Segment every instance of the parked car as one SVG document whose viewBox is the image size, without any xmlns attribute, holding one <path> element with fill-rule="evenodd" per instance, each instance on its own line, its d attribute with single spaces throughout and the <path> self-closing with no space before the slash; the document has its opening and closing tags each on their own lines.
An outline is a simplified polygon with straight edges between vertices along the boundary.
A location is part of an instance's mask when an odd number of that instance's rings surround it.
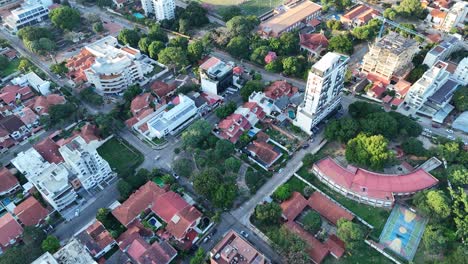
<svg viewBox="0 0 468 264">
<path fill-rule="evenodd" d="M 455 140 L 455 137 L 451 136 L 452 135 L 447 135 L 447 139 L 451 140 Z"/>
<path fill-rule="evenodd" d="M 310 145 L 309 144 L 305 144 L 301 147 L 304 149 L 307 149 Z"/>
<path fill-rule="evenodd" d="M 453 134 L 454 132 L 454 131 L 450 129 L 446 129 L 446 132 L 450 134 Z"/>
<path fill-rule="evenodd" d="M 246 238 L 250 237 L 249 236 L 249 234 L 242 230 L 241 232 L 240 230 L 240 234 Z"/>
<path fill-rule="evenodd" d="M 181 176 L 177 175 L 174 171 L 173 174 L 172 174 L 175 179 L 179 179 L 180 177 Z"/>
</svg>

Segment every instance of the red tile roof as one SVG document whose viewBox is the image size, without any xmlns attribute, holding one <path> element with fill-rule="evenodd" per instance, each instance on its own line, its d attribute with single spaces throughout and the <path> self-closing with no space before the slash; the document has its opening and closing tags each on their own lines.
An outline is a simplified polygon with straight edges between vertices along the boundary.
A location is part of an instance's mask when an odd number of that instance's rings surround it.
<svg viewBox="0 0 468 264">
<path fill-rule="evenodd" d="M 33 196 L 31 196 L 21 203 L 14 209 L 14 213 L 22 223 L 26 226 L 35 226 L 43 221 L 48 215 L 48 210 L 41 205 Z"/>
<path fill-rule="evenodd" d="M 249 122 L 245 117 L 240 114 L 238 114 L 234 113 L 222 120 L 218 125 L 219 130 L 221 131 L 220 136 L 224 138 L 225 139 L 229 140 L 233 143 L 236 143 L 239 138 L 242 134 L 245 131 L 251 128 L 251 124 Z"/>
<path fill-rule="evenodd" d="M 315 51 L 316 52 L 320 49 L 327 48 L 329 44 L 328 40 L 324 34 L 320 33 L 316 33 L 312 34 L 301 34 L 299 35 L 300 39 L 300 45 L 304 48 Z"/>
<path fill-rule="evenodd" d="M 17 96 L 18 96 L 20 101 L 23 101 L 28 99 L 35 95 L 34 94 L 31 89 L 31 88 L 27 86 L 23 87 L 16 85 L 6 85 L 0 92 L 0 98 L 5 104 L 15 103 Z"/>
<path fill-rule="evenodd" d="M 258 141 L 256 140 L 246 148 L 252 153 L 261 161 L 268 166 L 272 164 L 281 154 L 281 153 L 275 150 L 273 145 L 267 143 L 263 141 Z"/>
<path fill-rule="evenodd" d="M 370 20 L 375 16 L 379 14 L 379 12 L 365 5 L 359 5 L 343 15 L 340 18 L 342 22 L 348 23 L 356 19 L 361 21 L 361 23 L 366 23 Z"/>
<path fill-rule="evenodd" d="M 112 213 L 116 218 L 121 223 L 126 226 L 130 223 L 144 210 L 150 207 L 155 199 L 159 196 L 165 193 L 166 191 L 153 182 L 151 180 L 141 187 L 134 193 L 123 203 L 112 211 Z"/>
<path fill-rule="evenodd" d="M 336 226 L 339 219 L 343 218 L 350 221 L 354 219 L 354 216 L 350 213 L 332 201 L 322 194 L 318 192 L 314 192 L 310 197 L 308 201 L 309 206 L 316 211 L 330 222 Z"/>
<path fill-rule="evenodd" d="M 242 68 L 243 67 L 237 66 L 233 68 L 233 74 L 240 75 L 243 73 L 244 69 Z"/>
<path fill-rule="evenodd" d="M 170 262 L 177 254 L 177 252 L 171 245 L 164 241 L 158 242 L 154 242 L 151 246 L 141 237 L 137 237 L 128 248 L 127 253 L 130 256 L 139 264 L 166 264 Z"/>
<path fill-rule="evenodd" d="M 145 93 L 135 97 L 132 101 L 130 107 L 130 109 L 133 115 L 137 115 L 138 113 L 147 109 L 150 108 L 150 104 L 153 100 L 153 95 L 152 97 L 151 93 Z"/>
<path fill-rule="evenodd" d="M 394 87 L 396 91 L 400 96 L 404 98 L 408 92 L 411 87 L 411 83 L 406 81 L 403 78 L 396 83 Z"/>
<path fill-rule="evenodd" d="M 0 169 L 0 193 L 8 192 L 12 189 L 16 187 L 19 183 L 17 179 L 7 168 L 3 167 L 4 168 Z"/>
<path fill-rule="evenodd" d="M 447 13 L 443 11 L 437 9 L 433 9 L 430 13 L 432 17 L 441 18 L 439 19 L 444 19 L 447 15 Z"/>
<path fill-rule="evenodd" d="M 281 203 L 281 207 L 283 212 L 283 214 L 288 220 L 293 221 L 304 209 L 308 204 L 307 200 L 298 192 L 293 192 L 292 197 L 289 199 Z"/>
<path fill-rule="evenodd" d="M 127 226 L 127 230 L 118 237 L 117 241 L 120 249 L 124 251 L 125 251 L 130 244 L 137 238 L 141 236 L 147 237 L 152 235 L 152 231 L 148 230 L 142 226 L 141 222 L 135 221 L 131 223 L 131 224 Z"/>
<path fill-rule="evenodd" d="M 9 245 L 9 244 L 11 240 L 15 240 L 22 234 L 23 230 L 23 229 L 20 224 L 16 221 L 10 213 L 7 213 L 1 217 L 0 218 L 0 245 L 4 247 L 10 246 Z"/>
<path fill-rule="evenodd" d="M 388 95 L 387 95 L 381 100 L 385 103 L 389 103 L 393 98 L 392 96 Z"/>
<path fill-rule="evenodd" d="M 309 256 L 313 261 L 315 263 L 321 263 L 326 256 L 328 255 L 329 251 L 327 246 L 323 244 L 312 235 L 301 227 L 296 222 L 292 221 L 288 221 L 285 225 L 288 229 L 297 235 L 306 242 L 306 251 Z"/>
<path fill-rule="evenodd" d="M 56 143 L 59 146 L 63 146 L 69 143 L 74 139 L 79 136 L 88 144 L 92 141 L 98 140 L 100 139 L 98 135 L 99 133 L 98 128 L 94 125 L 87 123 L 78 130 L 80 131 L 74 131 L 72 136 L 58 140 Z"/>
<path fill-rule="evenodd" d="M 264 109 L 255 102 L 245 102 L 242 107 L 247 108 L 249 109 L 251 113 L 255 114 L 259 120 L 261 120 L 265 118 L 266 114 L 263 110 Z"/>
<path fill-rule="evenodd" d="M 33 147 L 46 161 L 57 164 L 62 163 L 64 160 L 59 151 L 59 145 L 58 145 L 51 139 L 47 137 L 47 138 L 36 144 Z"/>
<path fill-rule="evenodd" d="M 341 258 L 343 255 L 345 251 L 345 243 L 341 240 L 335 235 L 330 235 L 324 243 L 327 248 L 329 249 L 330 253 L 334 255 L 337 258 Z"/>
<path fill-rule="evenodd" d="M 392 106 L 398 106 L 405 100 L 400 98 L 399 98 L 395 98 L 391 103 Z"/>
<path fill-rule="evenodd" d="M 281 81 L 276 81 L 271 84 L 270 86 L 266 87 L 264 92 L 266 97 L 270 98 L 274 100 L 275 100 L 285 95 L 289 97 L 293 95 L 298 92 L 298 88 L 293 86 L 286 81 L 284 80 L 279 80 Z"/>
<path fill-rule="evenodd" d="M 126 253 L 135 260 L 138 261 L 141 256 L 143 255 L 150 246 L 142 237 L 137 237 L 130 245 L 128 248 Z"/>
<path fill-rule="evenodd" d="M 200 69 L 207 70 L 221 62 L 221 60 L 215 57 L 210 57 L 204 62 L 200 65 Z"/>
<path fill-rule="evenodd" d="M 328 157 L 321 160 L 314 164 L 314 168 L 320 171 L 322 175 L 343 188 L 363 196 L 376 199 L 387 199 L 393 201 L 393 193 L 411 193 L 420 191 L 436 185 L 439 181 L 421 168 L 407 174 L 385 174 L 372 172 L 359 168 L 350 167 L 345 168 L 340 165 L 333 159 Z"/>
<path fill-rule="evenodd" d="M 101 222 L 96 221 L 77 236 L 81 243 L 84 244 L 93 257 L 101 252 L 110 245 L 115 242 L 109 231 L 108 232 Z"/>
<path fill-rule="evenodd" d="M 151 85 L 151 89 L 154 94 L 159 98 L 163 98 L 166 97 L 176 89 L 176 85 L 172 84 L 170 85 L 164 82 L 160 81 L 156 81 Z"/>
<path fill-rule="evenodd" d="M 64 97 L 60 95 L 56 94 L 50 94 L 46 96 L 38 96 L 27 102 L 26 106 L 32 108 L 36 113 L 40 115 L 47 114 L 50 106 L 60 104 L 64 104 L 66 101 Z"/>
</svg>

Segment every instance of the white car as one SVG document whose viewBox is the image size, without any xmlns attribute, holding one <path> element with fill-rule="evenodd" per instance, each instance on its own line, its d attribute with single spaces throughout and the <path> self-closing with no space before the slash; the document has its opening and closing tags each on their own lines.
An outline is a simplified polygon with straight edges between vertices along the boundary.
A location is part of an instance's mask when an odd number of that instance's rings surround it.
<svg viewBox="0 0 468 264">
<path fill-rule="evenodd" d="M 454 131 L 450 129 L 446 129 L 446 132 L 452 134 L 454 133 Z"/>
<path fill-rule="evenodd" d="M 422 130 L 428 133 L 432 133 L 432 131 L 430 129 L 426 128 L 425 128 Z"/>
<path fill-rule="evenodd" d="M 455 137 L 451 136 L 452 135 L 447 135 L 447 139 L 451 140 L 455 140 Z"/>
<path fill-rule="evenodd" d="M 240 230 L 240 234 L 246 238 L 250 237 L 249 236 L 249 234 L 242 230 L 241 232 Z"/>
</svg>

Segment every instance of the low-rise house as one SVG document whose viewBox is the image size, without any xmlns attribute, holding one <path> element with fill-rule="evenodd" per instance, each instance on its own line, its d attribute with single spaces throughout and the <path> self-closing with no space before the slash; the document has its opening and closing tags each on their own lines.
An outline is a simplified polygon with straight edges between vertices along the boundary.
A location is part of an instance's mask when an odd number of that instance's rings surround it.
<svg viewBox="0 0 468 264">
<path fill-rule="evenodd" d="M 35 127 L 39 126 L 39 116 L 32 110 L 28 107 L 25 107 L 18 112 L 16 114 L 26 126 L 29 129 L 35 128 Z"/>
<path fill-rule="evenodd" d="M 15 145 L 16 143 L 14 139 L 10 137 L 10 133 L 5 129 L 0 126 L 0 152 L 6 151 L 9 148 Z"/>
<path fill-rule="evenodd" d="M 123 8 L 124 6 L 128 1 L 129 0 L 112 0 L 113 3 L 116 8 L 119 9 Z"/>
<path fill-rule="evenodd" d="M 256 161 L 258 163 L 262 166 L 267 169 L 273 165 L 282 155 L 281 151 L 276 147 L 263 140 L 254 140 L 252 143 L 247 146 L 247 149 Z"/>
<path fill-rule="evenodd" d="M 60 146 L 49 137 L 48 137 L 34 145 L 33 147 L 45 160 L 46 161 L 50 163 L 60 164 L 60 163 L 64 162 L 64 160 L 59 151 Z"/>
<path fill-rule="evenodd" d="M 306 34 L 300 34 L 299 36 L 300 42 L 300 46 L 301 50 L 303 50 L 307 51 L 310 57 L 316 57 L 320 56 L 321 53 L 326 50 L 329 44 L 328 40 L 324 34 L 320 33 L 314 33 L 310 34 L 304 33 Z"/>
<path fill-rule="evenodd" d="M 21 186 L 20 185 L 18 179 L 6 168 L 4 167 L 0 169 L 0 196 L 2 196 L 12 194 L 19 190 Z"/>
<path fill-rule="evenodd" d="M 46 96 L 38 96 L 32 99 L 25 104 L 26 107 L 29 107 L 39 115 L 48 115 L 49 109 L 51 106 L 61 104 L 65 104 L 66 102 L 65 98 L 63 96 L 56 94 L 50 94 Z"/>
<path fill-rule="evenodd" d="M 34 97 L 35 95 L 29 86 L 26 86 L 22 87 L 18 85 L 8 85 L 6 86 L 0 90 L 0 103 L 4 105 L 14 106 L 18 106 L 30 99 Z"/>
<path fill-rule="evenodd" d="M 219 131 L 219 136 L 234 143 L 236 143 L 244 132 L 248 131 L 252 126 L 246 117 L 240 114 L 234 113 L 218 123 L 216 126 Z"/>
<path fill-rule="evenodd" d="M 102 224 L 102 223 L 96 220 L 96 221 L 84 230 L 77 235 L 76 237 L 85 247 L 92 257 L 98 259 L 106 253 L 111 250 L 111 248 L 117 243 L 111 235 Z"/>
<path fill-rule="evenodd" d="M 23 75 L 19 77 L 13 78 L 12 83 L 16 85 L 21 85 L 19 86 L 24 87 L 28 85 L 34 89 L 37 92 L 42 95 L 47 95 L 51 94 L 50 87 L 51 82 L 42 80 L 35 72 L 30 72 L 28 73 Z"/>
<path fill-rule="evenodd" d="M 169 84 L 162 81 L 156 81 L 152 83 L 151 88 L 152 93 L 155 95 L 159 102 L 161 102 L 170 97 L 173 96 L 177 87 L 175 84 Z"/>
<path fill-rule="evenodd" d="M 263 110 L 257 103 L 253 102 L 246 102 L 241 106 L 236 109 L 234 113 L 239 114 L 240 114 L 246 118 L 249 122 L 252 127 L 256 125 L 257 123 L 265 118 L 266 114 Z"/>
<path fill-rule="evenodd" d="M 361 26 L 366 24 L 372 19 L 379 15 L 378 11 L 366 5 L 360 4 L 346 13 L 344 14 L 340 17 L 340 21 L 348 28 L 356 27 Z"/>
<path fill-rule="evenodd" d="M 10 213 L 7 213 L 0 217 L 0 251 L 3 252 L 8 248 L 16 244 L 20 238 L 23 232 L 23 228 L 21 226 Z"/>
<path fill-rule="evenodd" d="M 270 260 L 268 259 L 252 245 L 240 235 L 236 231 L 230 230 L 224 236 L 222 240 L 217 244 L 214 247 L 210 252 L 210 263 L 213 264 L 239 263 L 252 264 L 261 264 L 270 263 Z"/>
<path fill-rule="evenodd" d="M 249 98 L 249 102 L 253 102 L 257 103 L 268 116 L 273 116 L 274 113 L 278 114 L 285 110 L 290 104 L 297 105 L 302 101 L 298 92 L 298 88 L 293 86 L 287 82 L 283 80 L 284 81 L 276 81 L 271 84 L 262 92 L 255 92 L 251 94 Z"/>
<path fill-rule="evenodd" d="M 2 55 L 6 57 L 9 61 L 11 61 L 16 58 L 17 58 L 17 54 L 16 50 L 9 47 L 2 48 L 0 48 L 0 55 Z"/>
<path fill-rule="evenodd" d="M 165 241 L 155 242 L 151 245 L 146 242 L 143 238 L 139 237 L 132 242 L 127 250 L 127 255 L 131 257 L 135 263 L 140 264 L 148 264 L 152 263 L 163 264 L 168 264 L 177 256 L 177 252 L 170 244 Z"/>
<path fill-rule="evenodd" d="M 30 132 L 30 131 L 26 125 L 21 119 L 14 115 L 4 117 L 0 117 L 0 127 L 2 128 L 8 132 L 10 137 L 17 141 L 21 141 L 25 139 L 29 136 Z"/>
<path fill-rule="evenodd" d="M 25 200 L 15 207 L 14 212 L 19 221 L 25 226 L 38 226 L 42 225 L 50 212 L 45 208 L 32 196 Z"/>
</svg>

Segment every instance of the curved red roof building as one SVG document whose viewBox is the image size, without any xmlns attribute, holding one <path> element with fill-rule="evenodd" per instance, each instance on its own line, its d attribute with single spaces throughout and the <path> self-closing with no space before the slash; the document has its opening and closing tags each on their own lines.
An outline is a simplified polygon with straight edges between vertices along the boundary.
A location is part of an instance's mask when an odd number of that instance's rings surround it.
<svg viewBox="0 0 468 264">
<path fill-rule="evenodd" d="M 437 179 L 422 169 L 417 169 L 407 174 L 385 174 L 373 172 L 351 166 L 344 167 L 337 163 L 334 159 L 327 157 L 314 164 L 313 171 L 320 180 L 335 190 L 349 198 L 378 207 L 389 207 L 393 206 L 395 200 L 395 196 L 407 196 L 432 187 L 438 183 Z"/>
</svg>

